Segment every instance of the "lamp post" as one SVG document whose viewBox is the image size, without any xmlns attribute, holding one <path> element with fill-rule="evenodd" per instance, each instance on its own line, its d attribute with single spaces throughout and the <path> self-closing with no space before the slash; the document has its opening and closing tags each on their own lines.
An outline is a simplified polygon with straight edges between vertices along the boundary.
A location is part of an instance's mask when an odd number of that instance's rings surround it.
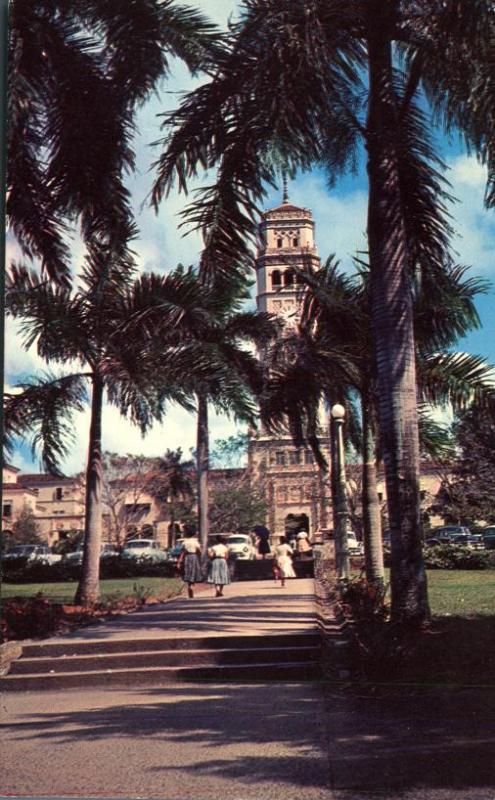
<svg viewBox="0 0 495 800">
<path fill-rule="evenodd" d="M 346 491 L 345 458 L 343 432 L 343 426 L 345 415 L 345 408 L 340 404 L 334 404 L 331 409 L 331 415 L 334 422 L 335 438 L 332 444 L 335 449 L 336 457 L 334 462 L 337 469 L 337 478 L 334 484 L 336 491 L 336 500 L 335 504 L 336 518 L 334 522 L 335 550 L 337 579 L 343 582 L 349 578 L 349 556 L 347 546 L 347 537 L 348 509 Z"/>
</svg>

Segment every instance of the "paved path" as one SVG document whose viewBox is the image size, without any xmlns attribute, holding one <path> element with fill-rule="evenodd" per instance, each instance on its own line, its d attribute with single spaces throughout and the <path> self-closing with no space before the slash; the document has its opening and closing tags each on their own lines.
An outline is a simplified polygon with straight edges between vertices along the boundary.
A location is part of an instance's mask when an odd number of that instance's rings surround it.
<svg viewBox="0 0 495 800">
<path fill-rule="evenodd" d="M 182 638 L 209 635 L 221 636 L 238 634 L 251 635 L 266 633 L 281 633 L 307 631 L 315 628 L 314 592 L 312 579 L 303 579 L 287 583 L 285 589 L 273 581 L 255 581 L 234 583 L 226 587 L 224 598 L 215 598 L 213 589 L 207 588 L 192 599 L 185 597 L 163 604 L 148 606 L 134 613 L 118 617 L 87 628 L 82 628 L 66 637 L 57 637 L 57 641 L 97 638 L 103 640 L 135 636 L 141 638 L 151 638 L 164 636 Z"/>
<path fill-rule="evenodd" d="M 329 796 L 329 774 L 325 732 L 325 717 L 321 683 L 255 683 L 177 684 L 158 689 L 47 692 L 4 695 L 2 702 L 5 728 L 0 755 L 4 792 L 17 795 L 141 797 L 166 798 L 172 800 L 233 800 L 269 798 L 299 799 L 303 791 L 305 800 L 326 800 Z M 315 629 L 313 580 L 296 580 L 283 589 L 272 581 L 236 583 L 226 588 L 226 598 L 214 599 L 211 589 L 191 600 L 181 599 L 86 628 L 56 640 L 99 639 L 103 644 L 110 639 L 134 637 L 229 635 L 310 631 Z"/>
<path fill-rule="evenodd" d="M 363 800 L 495 800 L 495 689 L 449 689 L 413 687 L 402 693 L 393 688 L 379 697 L 345 693 L 322 683 L 244 683 L 172 684 L 160 689 L 98 690 L 5 694 L 1 700 L 4 729 L 0 746 L 1 791 L 6 795 L 64 797 L 162 798 L 166 800 Z M 191 601 L 180 600 L 78 631 L 67 638 L 101 639 L 169 635 L 229 634 L 310 630 L 314 623 L 311 581 L 294 581 L 284 590 L 269 582 L 234 584 L 223 601 L 205 594 Z"/>
</svg>

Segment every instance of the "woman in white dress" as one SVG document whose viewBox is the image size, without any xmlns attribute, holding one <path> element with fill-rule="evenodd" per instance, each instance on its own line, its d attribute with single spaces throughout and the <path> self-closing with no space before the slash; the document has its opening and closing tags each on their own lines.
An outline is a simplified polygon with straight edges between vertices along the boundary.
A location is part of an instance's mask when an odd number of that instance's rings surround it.
<svg viewBox="0 0 495 800">
<path fill-rule="evenodd" d="M 280 537 L 280 544 L 275 549 L 275 557 L 277 566 L 279 570 L 281 582 L 281 586 L 284 587 L 286 578 L 296 578 L 292 562 L 293 549 L 287 542 L 285 536 Z"/>
<path fill-rule="evenodd" d="M 226 544 L 226 539 L 222 536 L 217 536 L 217 543 L 213 546 L 209 548 L 208 553 L 210 560 L 207 582 L 215 585 L 216 592 L 215 597 L 223 597 L 223 586 L 231 583 L 228 561 L 230 551 Z"/>
</svg>

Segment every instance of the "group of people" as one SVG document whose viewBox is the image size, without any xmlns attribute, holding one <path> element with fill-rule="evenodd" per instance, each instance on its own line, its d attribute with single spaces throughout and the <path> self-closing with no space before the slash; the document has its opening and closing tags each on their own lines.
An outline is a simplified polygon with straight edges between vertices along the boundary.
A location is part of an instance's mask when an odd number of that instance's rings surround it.
<svg viewBox="0 0 495 800">
<path fill-rule="evenodd" d="M 285 579 L 296 577 L 293 565 L 293 559 L 295 552 L 303 556 L 309 554 L 311 549 L 308 539 L 308 535 L 305 531 L 301 531 L 296 535 L 295 544 L 295 550 L 288 542 L 285 536 L 280 537 L 279 543 L 274 550 L 273 574 L 276 581 L 280 580 L 281 586 L 285 587 Z M 188 598 L 192 598 L 194 594 L 194 585 L 203 581 L 203 570 L 201 560 L 202 553 L 200 542 L 194 532 L 188 532 L 185 536 L 178 563 L 178 567 L 184 581 L 187 585 Z M 208 548 L 208 565 L 206 581 L 215 587 L 215 597 L 223 597 L 223 587 L 231 583 L 231 579 L 228 561 L 230 553 L 225 536 L 217 535 L 216 543 Z M 263 560 L 271 551 L 268 529 L 260 527 L 255 531 L 257 538 L 257 548 L 259 554 Z"/>
<path fill-rule="evenodd" d="M 194 533 L 186 533 L 178 563 L 183 580 L 187 585 L 188 597 L 192 598 L 194 594 L 194 584 L 203 581 L 203 572 L 201 562 L 201 544 Z M 207 583 L 215 585 L 216 597 L 223 597 L 223 587 L 231 582 L 228 564 L 229 550 L 227 546 L 225 537 L 219 535 L 215 545 L 208 548 L 208 560 Z"/>
</svg>

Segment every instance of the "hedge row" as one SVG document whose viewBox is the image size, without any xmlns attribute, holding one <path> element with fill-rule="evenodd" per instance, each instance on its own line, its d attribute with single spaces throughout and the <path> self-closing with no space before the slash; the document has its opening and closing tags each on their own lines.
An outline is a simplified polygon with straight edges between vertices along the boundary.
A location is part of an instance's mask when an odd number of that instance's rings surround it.
<svg viewBox="0 0 495 800">
<path fill-rule="evenodd" d="M 478 570 L 495 569 L 495 551 L 471 550 L 465 547 L 446 544 L 429 547 L 425 546 L 423 550 L 424 561 L 426 569 L 471 570 Z M 384 554 L 385 566 L 390 567 L 391 556 L 390 549 L 386 549 Z"/>
<path fill-rule="evenodd" d="M 134 559 L 124 558 L 118 555 L 100 559 L 100 577 L 104 579 L 135 577 L 172 577 L 177 574 L 175 566 L 168 562 L 155 560 L 145 557 Z M 58 562 L 52 565 L 33 561 L 22 567 L 3 566 L 3 580 L 10 583 L 41 583 L 75 581 L 81 577 L 81 566 L 63 562 Z"/>
<path fill-rule="evenodd" d="M 466 547 L 450 545 L 447 544 L 430 547 L 425 547 L 424 554 L 425 566 L 429 569 L 472 570 L 476 570 L 491 569 L 495 568 L 495 552 L 491 551 L 477 550 L 471 550 Z"/>
</svg>

